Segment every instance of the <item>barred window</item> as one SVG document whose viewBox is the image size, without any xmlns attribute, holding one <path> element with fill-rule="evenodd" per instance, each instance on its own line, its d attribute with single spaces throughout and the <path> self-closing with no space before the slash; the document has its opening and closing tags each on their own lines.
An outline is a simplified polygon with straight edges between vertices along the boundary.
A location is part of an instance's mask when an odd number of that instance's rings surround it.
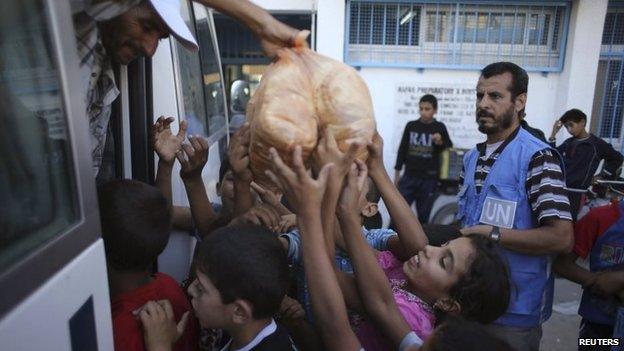
<svg viewBox="0 0 624 351">
<path fill-rule="evenodd" d="M 355 66 L 380 66 L 429 67 L 479 69 L 490 62 L 504 60 L 516 62 L 528 70 L 541 71 L 558 71 L 562 69 L 566 34 L 570 8 L 569 1 L 545 2 L 535 5 L 527 5 L 527 1 L 516 4 L 510 1 L 491 2 L 475 1 L 455 3 L 427 1 L 393 1 L 349 0 L 347 7 L 348 12 L 347 23 L 348 42 L 345 49 L 345 62 Z"/>
</svg>

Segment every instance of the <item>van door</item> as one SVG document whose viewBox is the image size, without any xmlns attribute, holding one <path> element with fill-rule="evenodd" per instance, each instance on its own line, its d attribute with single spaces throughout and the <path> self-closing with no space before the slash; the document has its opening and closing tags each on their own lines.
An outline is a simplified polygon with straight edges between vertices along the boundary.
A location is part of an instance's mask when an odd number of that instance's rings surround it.
<svg viewBox="0 0 624 351">
<path fill-rule="evenodd" d="M 0 124 L 0 263 L 0 341 L 4 350 L 113 350 L 111 318 L 104 250 L 101 238 L 87 120 L 79 79 L 76 43 L 68 1 L 44 0 L 0 1 Z"/>
</svg>

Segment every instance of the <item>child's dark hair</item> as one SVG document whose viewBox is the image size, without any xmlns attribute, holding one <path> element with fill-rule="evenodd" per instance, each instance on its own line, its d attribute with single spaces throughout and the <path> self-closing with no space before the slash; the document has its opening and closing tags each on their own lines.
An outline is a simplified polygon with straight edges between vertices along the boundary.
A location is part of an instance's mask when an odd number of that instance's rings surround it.
<svg viewBox="0 0 624 351">
<path fill-rule="evenodd" d="M 167 245 L 171 226 L 171 216 L 166 199 L 157 188 L 135 180 L 124 179 L 111 181 L 102 185 L 98 188 L 98 196 L 102 235 L 105 247 L 107 262 L 115 268 L 122 270 L 146 270 L 157 258 Z"/>
<path fill-rule="evenodd" d="M 420 103 L 427 102 L 431 104 L 434 110 L 437 110 L 438 106 L 438 102 L 436 97 L 434 95 L 430 94 L 425 94 L 427 95 L 422 96 L 419 102 Z"/>
<path fill-rule="evenodd" d="M 426 351 L 479 351 L 483 350 L 494 351 L 509 351 L 513 350 L 508 343 L 492 335 L 485 329 L 483 325 L 460 318 L 449 317 L 446 321 L 437 327 L 433 332 L 426 344 Z"/>
<path fill-rule="evenodd" d="M 231 168 L 228 157 L 226 155 L 221 161 L 221 162 L 219 170 L 219 174 L 218 183 L 221 184 L 224 178 L 226 173 L 230 170 L 231 170 Z"/>
<path fill-rule="evenodd" d="M 372 203 L 376 203 L 377 204 L 381 198 L 381 194 L 378 189 L 374 181 L 370 178 L 368 178 L 368 186 L 369 184 L 368 190 L 365 196 L 367 201 Z"/>
<path fill-rule="evenodd" d="M 574 122 L 586 121 L 587 117 L 585 113 L 578 109 L 571 109 L 567 111 L 560 117 L 560 122 L 565 123 L 569 121 Z"/>
<path fill-rule="evenodd" d="M 450 225 L 426 224 L 422 224 L 423 231 L 427 237 L 429 245 L 439 247 L 446 243 L 450 241 L 458 238 L 462 236 L 460 230 L 454 226 Z"/>
<path fill-rule="evenodd" d="M 475 253 L 466 272 L 450 290 L 450 297 L 457 301 L 461 307 L 461 316 L 466 319 L 486 324 L 495 321 L 508 309 L 510 294 L 509 272 L 506 263 L 498 253 L 496 244 L 484 236 L 476 234 L 467 235 L 475 249 Z M 442 315 L 440 320 L 445 319 Z"/>
<path fill-rule="evenodd" d="M 195 262 L 197 269 L 208 277 L 220 293 L 223 304 L 227 304 L 239 299 L 248 301 L 253 306 L 253 318 L 258 319 L 267 318 L 277 313 L 288 288 L 288 269 L 286 255 L 279 241 L 275 235 L 263 227 L 252 225 L 236 225 L 221 228 L 213 232 L 200 243 Z"/>
</svg>

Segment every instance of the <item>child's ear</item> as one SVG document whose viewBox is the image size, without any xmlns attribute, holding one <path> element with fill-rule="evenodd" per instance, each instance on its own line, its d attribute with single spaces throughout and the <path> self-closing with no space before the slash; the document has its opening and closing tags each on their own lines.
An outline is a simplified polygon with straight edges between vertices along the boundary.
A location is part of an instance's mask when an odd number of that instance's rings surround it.
<svg viewBox="0 0 624 351">
<path fill-rule="evenodd" d="M 445 314 L 449 314 L 455 316 L 459 316 L 461 313 L 461 306 L 459 302 L 449 297 L 444 297 L 437 300 L 434 305 L 434 308 L 439 310 L 445 313 Z"/>
<path fill-rule="evenodd" d="M 376 203 L 371 202 L 367 202 L 367 204 L 363 207 L 361 211 L 361 215 L 365 217 L 371 217 L 377 214 L 378 212 L 378 204 Z"/>
<path fill-rule="evenodd" d="M 233 323 L 238 324 L 245 324 L 249 322 L 249 321 L 253 319 L 253 307 L 248 301 L 240 299 L 236 299 L 232 304 L 233 312 L 232 319 Z"/>
</svg>

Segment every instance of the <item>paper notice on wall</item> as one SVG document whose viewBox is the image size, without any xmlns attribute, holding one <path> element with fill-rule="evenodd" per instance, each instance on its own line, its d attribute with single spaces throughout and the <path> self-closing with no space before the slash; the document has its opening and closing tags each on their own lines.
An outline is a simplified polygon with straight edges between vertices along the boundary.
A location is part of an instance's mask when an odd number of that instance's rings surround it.
<svg viewBox="0 0 624 351">
<path fill-rule="evenodd" d="M 437 97 L 438 103 L 438 112 L 435 119 L 445 124 L 455 148 L 472 149 L 476 144 L 485 140 L 485 136 L 478 131 L 475 119 L 475 104 L 476 94 L 474 85 L 458 84 L 423 83 L 398 83 L 395 89 L 395 116 L 394 149 L 398 150 L 403 131 L 407 121 L 419 119 L 419 99 L 426 94 L 431 94 Z"/>
</svg>

